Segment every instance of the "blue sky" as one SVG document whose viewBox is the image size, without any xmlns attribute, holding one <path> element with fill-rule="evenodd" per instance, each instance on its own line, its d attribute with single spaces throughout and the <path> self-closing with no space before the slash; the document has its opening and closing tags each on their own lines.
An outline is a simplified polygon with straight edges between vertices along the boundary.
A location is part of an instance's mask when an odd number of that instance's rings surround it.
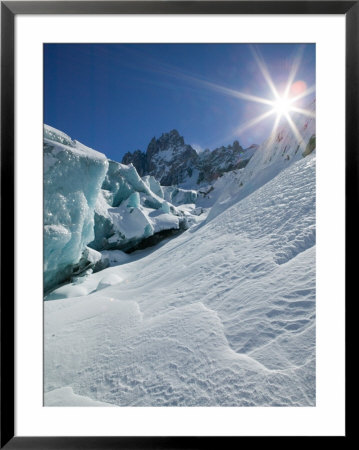
<svg viewBox="0 0 359 450">
<path fill-rule="evenodd" d="M 184 136 L 186 142 L 202 149 L 231 144 L 236 138 L 244 148 L 254 143 L 259 144 L 270 134 L 274 120 L 272 116 L 242 132 L 243 124 L 271 109 L 268 105 L 229 95 L 228 89 L 273 100 L 273 94 L 254 57 L 254 52 L 262 58 L 278 91 L 283 93 L 294 62 L 301 53 L 301 60 L 293 83 L 298 86 L 309 88 L 315 85 L 315 45 L 277 44 L 250 45 L 246 44 L 44 44 L 44 122 L 63 131 L 75 139 L 106 154 L 110 158 L 120 162 L 124 153 L 138 149 L 145 150 L 151 138 L 175 128 Z M 299 106 L 304 108 L 315 95 L 314 91 L 299 101 Z"/>
</svg>

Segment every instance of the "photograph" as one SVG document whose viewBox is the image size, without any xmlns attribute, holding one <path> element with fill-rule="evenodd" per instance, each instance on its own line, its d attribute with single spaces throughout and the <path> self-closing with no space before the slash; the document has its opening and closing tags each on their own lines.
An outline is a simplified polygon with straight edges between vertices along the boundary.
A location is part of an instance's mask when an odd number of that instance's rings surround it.
<svg viewBox="0 0 359 450">
<path fill-rule="evenodd" d="M 316 43 L 65 43 L 43 43 L 43 406 L 48 407 L 316 407 Z"/>
</svg>

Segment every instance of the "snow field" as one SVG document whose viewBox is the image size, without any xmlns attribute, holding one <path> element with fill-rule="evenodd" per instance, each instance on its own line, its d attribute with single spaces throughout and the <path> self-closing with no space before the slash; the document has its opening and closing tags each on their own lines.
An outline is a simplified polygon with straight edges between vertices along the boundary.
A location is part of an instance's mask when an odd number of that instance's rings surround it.
<svg viewBox="0 0 359 450">
<path fill-rule="evenodd" d="M 311 155 L 290 165 L 269 182 L 227 209 L 214 211 L 210 220 L 153 249 L 131 255 L 129 261 L 84 278 L 80 284 L 69 285 L 66 299 L 45 302 L 45 404 L 64 404 L 71 388 L 74 395 L 119 406 L 315 406 L 315 155 Z"/>
</svg>

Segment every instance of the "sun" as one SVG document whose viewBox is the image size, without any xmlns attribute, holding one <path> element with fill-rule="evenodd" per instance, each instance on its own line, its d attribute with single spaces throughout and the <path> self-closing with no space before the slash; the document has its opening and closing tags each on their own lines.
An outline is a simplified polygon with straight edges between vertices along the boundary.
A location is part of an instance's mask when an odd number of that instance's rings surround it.
<svg viewBox="0 0 359 450">
<path fill-rule="evenodd" d="M 283 98 L 278 97 L 273 103 L 273 109 L 277 114 L 279 116 L 286 115 L 290 112 L 291 108 L 291 102 L 288 98 L 282 97 Z"/>
<path fill-rule="evenodd" d="M 285 87 L 283 91 L 278 90 L 258 49 L 250 45 L 250 47 L 254 58 L 271 92 L 271 98 L 265 98 L 245 92 L 238 91 L 215 83 L 183 74 L 179 77 L 198 83 L 207 88 L 241 100 L 259 103 L 265 105 L 266 109 L 263 113 L 243 123 L 232 133 L 231 137 L 235 136 L 238 137 L 247 130 L 270 118 L 271 116 L 275 116 L 272 130 L 270 135 L 273 139 L 283 116 L 300 144 L 304 141 L 292 117 L 293 114 L 300 114 L 311 118 L 315 118 L 315 112 L 300 107 L 299 101 L 315 91 L 315 84 L 309 87 L 304 80 L 296 80 L 304 49 L 304 45 L 300 47 L 296 56 L 293 61 Z M 179 76 L 177 71 L 175 77 Z"/>
</svg>

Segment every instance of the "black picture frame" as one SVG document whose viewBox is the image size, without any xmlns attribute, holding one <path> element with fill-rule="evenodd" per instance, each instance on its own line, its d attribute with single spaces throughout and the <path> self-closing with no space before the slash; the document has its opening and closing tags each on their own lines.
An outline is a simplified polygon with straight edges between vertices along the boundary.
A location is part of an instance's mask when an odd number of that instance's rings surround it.
<svg viewBox="0 0 359 450">
<path fill-rule="evenodd" d="M 216 447 L 238 445 L 237 438 L 229 437 L 67 437 L 27 437 L 14 435 L 15 410 L 14 403 L 14 286 L 15 279 L 14 268 L 14 79 L 14 19 L 17 14 L 319 14 L 323 15 L 332 14 L 345 15 L 346 23 L 346 276 L 346 299 L 350 292 L 355 292 L 354 257 L 358 241 L 358 221 L 356 213 L 350 213 L 358 205 L 359 91 L 359 1 L 235 1 L 7 1 L 1 2 L 1 216 L 1 391 L 1 436 L 0 447 L 8 449 L 120 449 L 141 448 L 200 448 L 211 445 Z M 346 439 L 350 434 L 348 418 L 348 397 L 346 392 Z M 346 342 L 350 342 L 348 329 L 346 325 Z"/>
</svg>

